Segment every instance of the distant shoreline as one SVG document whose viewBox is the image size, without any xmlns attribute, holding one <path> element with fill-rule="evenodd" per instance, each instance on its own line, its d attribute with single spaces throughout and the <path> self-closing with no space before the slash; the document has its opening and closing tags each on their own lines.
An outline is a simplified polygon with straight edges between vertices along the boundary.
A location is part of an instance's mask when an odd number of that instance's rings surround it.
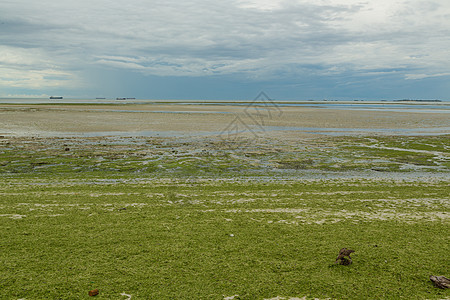
<svg viewBox="0 0 450 300">
<path fill-rule="evenodd" d="M 411 100 L 407 99 L 389 100 L 276 100 L 272 99 L 268 100 L 186 100 L 140 99 L 128 98 L 118 101 L 117 99 L 101 98 L 92 99 L 84 98 L 71 98 L 57 99 L 60 101 L 55 101 L 55 99 L 43 98 L 0 98 L 0 104 L 12 104 L 10 105 L 19 104 L 34 104 L 38 105 L 42 104 L 71 105 L 75 104 L 82 105 L 93 105 L 106 104 L 110 105 L 143 104 L 186 104 L 209 105 L 226 105 L 265 104 L 288 105 L 310 105 L 333 104 L 376 105 L 376 104 L 385 105 L 450 105 L 450 100 L 430 99 L 419 99 Z"/>
</svg>

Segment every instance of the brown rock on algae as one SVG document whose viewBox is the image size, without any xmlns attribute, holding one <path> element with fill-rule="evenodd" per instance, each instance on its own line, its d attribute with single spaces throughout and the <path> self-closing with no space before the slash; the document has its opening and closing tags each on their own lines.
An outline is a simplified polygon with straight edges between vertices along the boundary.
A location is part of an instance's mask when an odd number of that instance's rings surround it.
<svg viewBox="0 0 450 300">
<path fill-rule="evenodd" d="M 443 276 L 432 276 L 434 275 L 430 276 L 430 280 L 434 283 L 435 286 L 442 289 L 449 288 L 450 288 L 450 279 L 447 278 Z"/>
<path fill-rule="evenodd" d="M 345 248 L 341 248 L 343 249 L 340 249 L 339 254 L 335 262 L 336 263 L 338 263 L 342 265 L 350 265 L 352 262 L 350 255 L 352 253 L 356 251 L 349 249 Z"/>
</svg>

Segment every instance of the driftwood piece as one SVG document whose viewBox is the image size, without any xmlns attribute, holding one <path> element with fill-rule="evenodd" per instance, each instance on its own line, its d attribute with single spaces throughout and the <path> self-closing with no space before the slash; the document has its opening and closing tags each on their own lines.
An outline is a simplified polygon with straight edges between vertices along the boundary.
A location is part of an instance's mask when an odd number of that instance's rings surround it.
<svg viewBox="0 0 450 300">
<path fill-rule="evenodd" d="M 434 275 L 430 276 L 430 280 L 434 283 L 435 286 L 442 289 L 449 288 L 450 288 L 450 279 L 447 278 L 443 276 L 432 276 Z"/>
<path fill-rule="evenodd" d="M 343 249 L 340 249 L 339 254 L 335 262 L 336 263 L 338 263 L 342 265 L 350 265 L 352 262 L 350 255 L 352 253 L 356 251 L 349 249 L 345 248 L 341 248 Z"/>
</svg>

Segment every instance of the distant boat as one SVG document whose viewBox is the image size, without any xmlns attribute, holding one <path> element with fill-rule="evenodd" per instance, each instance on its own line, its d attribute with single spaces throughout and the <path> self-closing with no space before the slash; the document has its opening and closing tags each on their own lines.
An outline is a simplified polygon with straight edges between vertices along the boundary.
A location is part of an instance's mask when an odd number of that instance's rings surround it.
<svg viewBox="0 0 450 300">
<path fill-rule="evenodd" d="M 96 97 L 96 99 L 107 99 L 104 97 Z"/>
<path fill-rule="evenodd" d="M 126 100 L 126 98 L 118 98 L 120 97 L 116 98 L 116 100 Z"/>
<path fill-rule="evenodd" d="M 63 99 L 63 97 L 61 96 L 50 96 L 49 99 Z"/>
</svg>

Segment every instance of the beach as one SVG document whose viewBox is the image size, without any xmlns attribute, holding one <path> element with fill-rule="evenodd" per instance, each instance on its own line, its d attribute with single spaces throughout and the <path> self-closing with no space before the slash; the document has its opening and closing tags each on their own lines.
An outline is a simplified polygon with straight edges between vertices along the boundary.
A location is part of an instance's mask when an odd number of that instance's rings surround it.
<svg viewBox="0 0 450 300">
<path fill-rule="evenodd" d="M 18 299 L 79 298 L 96 289 L 101 297 L 115 300 L 125 296 L 134 299 L 305 299 L 310 296 L 319 299 L 371 299 L 376 298 L 445 299 L 446 291 L 435 288 L 429 280 L 430 274 L 445 275 L 448 268 L 448 229 L 450 217 L 449 185 L 450 177 L 449 113 L 445 105 L 358 104 L 293 106 L 289 104 L 239 103 L 182 103 L 76 104 L 0 104 L 0 244 L 0 293 Z M 354 250 L 351 265 L 335 264 L 336 257 L 343 246 Z"/>
<path fill-rule="evenodd" d="M 0 104 L 0 134 L 15 136 L 80 136 L 125 135 L 150 136 L 217 136 L 233 129 L 238 129 L 239 134 L 263 136 L 270 139 L 275 138 L 295 139 L 316 134 L 346 134 L 382 134 L 401 135 L 444 134 L 449 132 L 450 126 L 449 110 L 429 109 L 424 112 L 410 107 L 403 109 L 389 109 L 389 105 L 382 109 L 340 108 L 326 108 L 316 107 L 312 104 L 306 107 L 284 106 L 273 104 L 269 106 L 260 104 L 236 105 L 208 105 L 195 103 L 185 104 L 137 104 L 115 105 L 110 104 L 96 105 L 62 105 L 57 103 L 41 105 L 30 104 L 20 105 Z"/>
</svg>

